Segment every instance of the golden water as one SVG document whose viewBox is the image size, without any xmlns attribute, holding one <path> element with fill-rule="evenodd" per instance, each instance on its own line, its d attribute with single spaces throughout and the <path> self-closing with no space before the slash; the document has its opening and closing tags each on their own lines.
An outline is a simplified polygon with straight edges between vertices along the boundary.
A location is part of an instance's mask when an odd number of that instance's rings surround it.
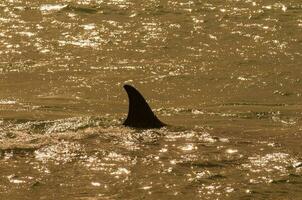
<svg viewBox="0 0 302 200">
<path fill-rule="evenodd" d="M 302 130 L 301 126 L 302 114 L 302 4 L 300 0 L 278 1 L 231 0 L 223 1 L 194 1 L 74 0 L 55 1 L 21 0 L 1 0 L 0 6 L 0 199 L 183 199 L 302 199 Z M 122 87 L 124 83 L 132 84 L 140 90 L 160 119 L 172 126 L 157 130 L 132 130 L 121 125 L 127 113 L 127 96 Z"/>
</svg>

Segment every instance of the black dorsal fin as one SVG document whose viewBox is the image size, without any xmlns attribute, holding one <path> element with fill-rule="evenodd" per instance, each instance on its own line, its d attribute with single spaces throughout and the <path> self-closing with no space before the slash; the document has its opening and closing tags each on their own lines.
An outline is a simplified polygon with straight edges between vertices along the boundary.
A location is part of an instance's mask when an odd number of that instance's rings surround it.
<svg viewBox="0 0 302 200">
<path fill-rule="evenodd" d="M 125 89 L 128 95 L 129 101 L 129 108 L 128 115 L 126 119 L 123 124 L 123 125 L 131 127 L 140 128 L 159 128 L 165 126 L 165 124 L 160 121 L 152 111 L 148 104 L 142 95 L 133 87 L 129 85 L 124 85 L 124 89 Z"/>
</svg>

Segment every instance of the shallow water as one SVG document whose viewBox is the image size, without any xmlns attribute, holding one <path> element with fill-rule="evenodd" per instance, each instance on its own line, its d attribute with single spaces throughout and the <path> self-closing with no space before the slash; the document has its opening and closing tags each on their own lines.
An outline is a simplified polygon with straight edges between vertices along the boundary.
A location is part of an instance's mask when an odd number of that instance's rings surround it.
<svg viewBox="0 0 302 200">
<path fill-rule="evenodd" d="M 49 1 L 1 0 L 0 8 L 0 199 L 212 199 L 302 199 L 302 130 L 301 126 L 302 114 L 301 96 L 302 92 L 302 4 L 300 0 L 280 1 L 185 1 L 70 0 L 60 1 Z M 138 130 L 126 128 L 121 125 L 126 116 L 128 103 L 127 96 L 122 87 L 124 83 L 132 84 L 142 92 L 160 119 L 172 126 L 156 130 Z"/>
</svg>

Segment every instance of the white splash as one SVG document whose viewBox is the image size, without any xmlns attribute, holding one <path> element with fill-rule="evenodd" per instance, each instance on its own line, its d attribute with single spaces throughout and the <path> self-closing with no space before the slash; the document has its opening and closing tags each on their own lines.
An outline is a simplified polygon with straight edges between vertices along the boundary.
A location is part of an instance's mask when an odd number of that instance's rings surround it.
<svg viewBox="0 0 302 200">
<path fill-rule="evenodd" d="M 40 6 L 40 11 L 45 12 L 59 11 L 60 10 L 66 7 L 67 7 L 67 5 L 61 4 L 44 4 Z"/>
<path fill-rule="evenodd" d="M 231 154 L 237 153 L 239 151 L 236 149 L 228 149 L 227 148 L 226 153 Z"/>
<path fill-rule="evenodd" d="M 98 182 L 91 182 L 91 185 L 96 187 L 100 187 L 102 185 Z"/>
<path fill-rule="evenodd" d="M 188 144 L 186 145 L 182 147 L 181 146 L 181 150 L 186 151 L 191 151 L 195 149 L 197 149 L 197 147 L 192 144 Z"/>
<path fill-rule="evenodd" d="M 16 101 L 10 100 L 0 100 L 0 105 L 12 105 L 18 103 Z"/>
</svg>

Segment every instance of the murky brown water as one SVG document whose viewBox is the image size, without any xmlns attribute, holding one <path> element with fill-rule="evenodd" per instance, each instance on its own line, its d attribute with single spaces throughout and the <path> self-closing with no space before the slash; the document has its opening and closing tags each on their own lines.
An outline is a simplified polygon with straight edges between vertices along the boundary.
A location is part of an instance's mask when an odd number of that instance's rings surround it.
<svg viewBox="0 0 302 200">
<path fill-rule="evenodd" d="M 211 199 L 302 199 L 302 68 L 302 4 L 300 0 L 275 1 L 271 0 L 265 1 L 242 0 L 234 1 L 189 1 L 67 0 L 63 1 L 13 0 L 1 0 L 0 8 L 0 199 Z M 158 130 L 133 130 L 120 125 L 127 114 L 127 96 L 122 87 L 125 82 L 137 87 L 144 95 L 161 120 L 172 125 Z"/>
</svg>

